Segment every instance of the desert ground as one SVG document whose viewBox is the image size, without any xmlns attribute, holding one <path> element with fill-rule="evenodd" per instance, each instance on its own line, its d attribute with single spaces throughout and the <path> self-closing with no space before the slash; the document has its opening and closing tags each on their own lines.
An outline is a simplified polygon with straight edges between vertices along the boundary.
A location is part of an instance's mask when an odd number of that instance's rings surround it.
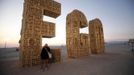
<svg viewBox="0 0 134 75">
<path fill-rule="evenodd" d="M 62 52 L 62 62 L 60 63 L 55 63 L 51 64 L 49 70 L 43 71 L 40 69 L 40 65 L 38 65 L 31 67 L 22 68 L 19 64 L 19 52 L 14 48 L 1 48 L 0 51 L 0 75 L 134 75 L 134 52 L 131 52 L 131 48 L 128 44 L 124 43 L 110 43 L 105 44 L 105 53 L 103 54 L 92 54 L 89 56 L 77 59 L 67 59 L 67 54 L 66 47 L 64 46 L 54 46 L 50 48 L 56 48 L 54 47 L 60 48 L 62 49 L 61 54 Z"/>
</svg>

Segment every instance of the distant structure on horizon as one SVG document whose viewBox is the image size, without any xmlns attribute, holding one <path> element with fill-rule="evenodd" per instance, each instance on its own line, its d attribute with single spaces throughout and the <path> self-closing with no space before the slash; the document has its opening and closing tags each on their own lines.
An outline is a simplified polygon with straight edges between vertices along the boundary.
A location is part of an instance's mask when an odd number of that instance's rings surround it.
<svg viewBox="0 0 134 75">
<path fill-rule="evenodd" d="M 134 52 L 134 39 L 129 39 L 129 41 L 128 42 L 131 47 L 131 51 Z"/>
<path fill-rule="evenodd" d="M 40 54 L 42 46 L 42 38 L 50 38 L 55 37 L 55 23 L 54 23 L 43 21 L 43 15 L 45 15 L 53 18 L 57 18 L 61 13 L 61 4 L 53 0 L 24 0 L 24 2 L 23 16 L 22 23 L 21 33 L 20 44 L 20 58 L 22 66 L 31 66 L 35 64 L 39 64 L 40 60 Z"/>
</svg>

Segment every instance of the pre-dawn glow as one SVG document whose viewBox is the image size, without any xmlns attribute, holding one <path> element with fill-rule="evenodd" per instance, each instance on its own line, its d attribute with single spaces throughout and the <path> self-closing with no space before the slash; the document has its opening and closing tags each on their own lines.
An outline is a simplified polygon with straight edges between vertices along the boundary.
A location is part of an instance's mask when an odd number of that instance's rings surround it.
<svg viewBox="0 0 134 75">
<path fill-rule="evenodd" d="M 47 16 L 43 16 L 43 21 L 52 22 L 52 23 L 56 23 L 56 19 L 54 18 L 49 17 Z"/>
<path fill-rule="evenodd" d="M 75 9 L 78 9 L 84 13 L 88 21 L 93 19 L 95 18 L 99 18 L 102 22 L 104 30 L 104 35 L 105 41 L 124 41 L 129 39 L 130 38 L 134 38 L 134 29 L 133 31 L 134 25 L 134 5 L 134 1 L 132 0 L 54 0 L 61 3 L 61 15 L 57 18 L 56 19 L 44 17 L 43 19 L 45 22 L 45 20 L 56 23 L 56 37 L 50 39 L 44 38 L 43 39 L 42 44 L 47 43 L 50 45 L 65 45 L 66 43 L 66 17 L 68 13 Z M 18 42 L 20 38 L 21 24 L 23 9 L 23 4 L 24 0 L 0 0 L 0 11 L 1 9 L 0 16 L 0 47 L 4 47 L 4 45 L 5 41 L 7 41 L 7 46 L 10 47 L 19 46 Z M 85 33 L 83 32 L 88 32 L 87 28 L 85 29 L 80 29 L 80 32 Z M 4 39 L 9 39 L 7 40 Z"/>
</svg>

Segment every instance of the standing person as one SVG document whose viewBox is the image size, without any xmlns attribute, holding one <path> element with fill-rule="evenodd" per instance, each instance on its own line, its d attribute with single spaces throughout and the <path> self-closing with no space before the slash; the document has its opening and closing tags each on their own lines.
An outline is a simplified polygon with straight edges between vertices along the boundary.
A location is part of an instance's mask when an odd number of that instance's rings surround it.
<svg viewBox="0 0 134 75">
<path fill-rule="evenodd" d="M 41 69 L 43 69 L 43 72 L 46 68 L 48 71 L 48 65 L 49 57 L 48 52 L 50 52 L 50 48 L 49 48 L 48 44 L 45 44 L 42 49 L 40 56 L 41 56 Z M 44 68 L 44 66 L 45 66 L 45 67 Z"/>
</svg>

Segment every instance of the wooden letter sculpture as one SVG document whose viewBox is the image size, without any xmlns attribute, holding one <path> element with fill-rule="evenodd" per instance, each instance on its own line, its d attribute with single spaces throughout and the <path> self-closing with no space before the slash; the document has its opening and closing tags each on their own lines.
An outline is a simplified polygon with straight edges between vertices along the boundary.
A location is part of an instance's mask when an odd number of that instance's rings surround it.
<svg viewBox="0 0 134 75">
<path fill-rule="evenodd" d="M 24 0 L 24 2 L 23 16 L 22 23 L 21 33 L 20 46 L 20 58 L 22 66 L 31 66 L 35 64 L 39 64 L 40 60 L 40 55 L 42 44 L 42 37 L 45 38 L 50 38 L 55 37 L 55 23 L 54 23 L 43 21 L 43 15 L 45 15 L 53 18 L 57 18 L 61 13 L 61 4 L 52 0 Z"/>
<path fill-rule="evenodd" d="M 80 28 L 83 28 L 88 26 L 87 20 L 85 16 L 81 11 L 77 10 L 73 10 L 72 12 L 67 15 L 66 22 L 66 43 L 68 55 L 69 58 L 76 58 L 86 56 L 90 54 L 90 50 L 89 45 L 90 47 L 89 42 L 90 42 L 89 39 L 89 35 L 84 33 L 80 33 Z"/>
<path fill-rule="evenodd" d="M 100 20 L 96 18 L 96 19 L 89 21 L 89 30 L 90 40 L 90 44 L 91 52 L 94 53 L 98 54 L 99 53 L 104 53 L 105 46 L 104 45 L 104 37 L 102 24 Z"/>
</svg>

